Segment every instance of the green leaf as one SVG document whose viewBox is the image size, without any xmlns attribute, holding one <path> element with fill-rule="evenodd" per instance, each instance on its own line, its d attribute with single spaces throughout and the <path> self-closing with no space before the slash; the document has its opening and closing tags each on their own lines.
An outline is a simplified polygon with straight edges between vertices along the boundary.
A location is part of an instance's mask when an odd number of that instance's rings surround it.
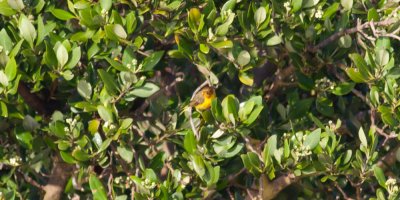
<svg viewBox="0 0 400 200">
<path fill-rule="evenodd" d="M 7 17 L 16 14 L 16 11 L 15 10 L 11 8 L 6 0 L 2 0 L 1 2 L 0 0 L 0 15 L 7 16 Z"/>
<path fill-rule="evenodd" d="M 76 147 L 72 153 L 72 155 L 76 160 L 84 162 L 84 161 L 88 161 L 90 159 L 90 155 L 84 151 L 77 147 L 77 149 Z"/>
<path fill-rule="evenodd" d="M 304 146 L 308 146 L 310 149 L 311 150 L 312 150 L 318 145 L 320 141 L 321 129 L 319 128 L 315 130 L 308 135 L 306 137 L 304 144 Z"/>
<path fill-rule="evenodd" d="M 20 17 L 18 25 L 20 33 L 23 39 L 25 39 L 30 45 L 32 49 L 33 47 L 33 43 L 37 35 L 37 33 L 34 26 L 33 26 L 31 22 L 26 16 L 22 14 Z"/>
<path fill-rule="evenodd" d="M 9 52 L 11 51 L 13 47 L 13 43 L 11 39 L 4 28 L 0 31 L 0 46 L 4 47 L 3 48 L 2 51 Z"/>
<path fill-rule="evenodd" d="M 245 167 L 245 168 L 249 170 L 253 175 L 258 176 L 261 171 L 260 166 L 260 161 L 256 153 L 252 152 L 249 152 L 246 154 L 241 155 L 242 160 Z"/>
<path fill-rule="evenodd" d="M 249 125 L 250 125 L 256 120 L 263 109 L 263 106 L 257 106 L 251 113 L 249 117 L 242 123 Z"/>
<path fill-rule="evenodd" d="M 228 0 L 223 6 L 221 9 L 221 13 L 225 12 L 223 11 L 233 10 L 236 4 L 236 0 Z"/>
<path fill-rule="evenodd" d="M 366 82 L 366 80 L 357 68 L 346 68 L 345 71 L 351 80 L 357 83 L 362 83 Z"/>
<path fill-rule="evenodd" d="M 67 69 L 73 69 L 78 63 L 81 57 L 81 50 L 79 46 L 77 47 L 75 47 L 72 51 L 72 56 L 66 64 L 65 67 Z"/>
<path fill-rule="evenodd" d="M 200 23 L 201 15 L 200 10 L 197 8 L 192 8 L 189 10 L 188 21 L 189 26 L 194 33 L 196 33 L 198 29 L 196 28 L 198 27 Z"/>
<path fill-rule="evenodd" d="M 111 110 L 109 109 L 108 109 L 102 105 L 98 105 L 100 106 L 97 106 L 97 110 L 100 116 L 104 121 L 113 122 L 114 120 L 113 114 Z"/>
<path fill-rule="evenodd" d="M 91 191 L 93 195 L 93 199 L 96 200 L 107 200 L 107 194 L 103 185 L 99 179 L 97 178 L 95 174 L 91 174 L 89 177 L 89 184 Z"/>
<path fill-rule="evenodd" d="M 347 150 L 344 158 L 343 159 L 343 164 L 346 164 L 351 160 L 352 156 L 352 150 L 348 149 L 350 150 Z"/>
<path fill-rule="evenodd" d="M 236 124 L 235 121 L 238 117 L 239 103 L 235 96 L 233 95 L 229 95 L 225 97 L 222 102 L 222 111 L 226 121 L 231 123 Z"/>
<path fill-rule="evenodd" d="M 359 138 L 361 142 L 361 145 L 367 147 L 368 145 L 367 139 L 363 129 L 361 126 L 358 133 Z"/>
<path fill-rule="evenodd" d="M 9 82 L 7 75 L 5 74 L 3 70 L 0 70 L 0 84 L 1 84 L 6 87 L 8 86 Z"/>
<path fill-rule="evenodd" d="M 371 8 L 368 10 L 368 14 L 367 17 L 368 21 L 372 21 L 376 22 L 379 21 L 379 15 L 376 9 L 375 8 Z"/>
<path fill-rule="evenodd" d="M 77 85 L 77 89 L 79 94 L 86 99 L 90 99 L 91 97 L 92 91 L 92 87 L 89 83 L 84 80 L 80 80 Z"/>
<path fill-rule="evenodd" d="M 72 71 L 68 70 L 61 72 L 61 74 L 65 80 L 69 81 L 70 80 L 74 77 L 74 73 L 73 75 Z"/>
<path fill-rule="evenodd" d="M 184 139 L 184 147 L 186 151 L 190 154 L 192 154 L 196 152 L 197 148 L 197 142 L 193 132 L 191 131 L 187 131 L 185 136 Z"/>
<path fill-rule="evenodd" d="M 394 126 L 398 123 L 396 119 L 392 114 L 392 109 L 390 107 L 382 105 L 381 104 L 378 108 L 378 110 L 381 114 L 382 121 L 386 124 L 391 125 L 389 126 Z"/>
<path fill-rule="evenodd" d="M 107 91 L 110 95 L 116 95 L 119 90 L 117 83 L 116 83 L 114 78 L 108 73 L 102 69 L 99 69 L 97 70 L 100 76 L 100 77 L 104 83 L 104 85 Z"/>
<path fill-rule="evenodd" d="M 91 134 L 95 134 L 98 130 L 100 124 L 100 120 L 96 119 L 92 119 L 94 120 L 90 120 L 88 123 L 88 129 Z"/>
<path fill-rule="evenodd" d="M 303 99 L 295 102 L 295 104 L 291 106 L 289 112 L 288 116 L 293 119 L 299 118 L 305 116 L 309 110 L 313 101 L 313 99 L 309 98 L 311 99 Z"/>
<path fill-rule="evenodd" d="M 122 119 L 122 122 L 120 119 L 120 129 L 126 130 L 127 129 L 132 125 L 133 119 L 131 118 L 124 118 L 126 119 Z"/>
<path fill-rule="evenodd" d="M 244 66 L 248 64 L 250 62 L 251 58 L 251 57 L 248 51 L 244 50 L 242 50 L 239 54 L 237 58 L 237 61 L 239 65 L 243 67 Z"/>
<path fill-rule="evenodd" d="M 263 7 L 259 7 L 256 11 L 254 15 L 254 20 L 256 23 L 256 25 L 257 27 L 264 22 L 267 16 L 267 13 L 265 8 Z"/>
<path fill-rule="evenodd" d="M 390 55 L 388 51 L 384 49 L 380 49 L 378 50 L 377 50 L 375 54 L 375 58 L 376 64 L 378 64 L 380 66 L 384 66 L 388 64 L 389 63 Z"/>
<path fill-rule="evenodd" d="M 371 71 L 364 59 L 359 54 L 355 53 L 351 54 L 349 56 L 352 60 L 357 68 L 361 74 L 364 80 L 366 80 L 370 78 L 371 76 Z"/>
<path fill-rule="evenodd" d="M 382 169 L 376 165 L 374 165 L 373 169 L 375 177 L 376 178 L 378 182 L 381 187 L 386 188 L 386 178 Z"/>
<path fill-rule="evenodd" d="M 126 17 L 126 25 L 127 33 L 130 34 L 135 31 L 137 24 L 137 20 L 135 14 L 135 12 L 129 12 Z"/>
<path fill-rule="evenodd" d="M 316 107 L 318 111 L 319 112 L 324 115 L 330 117 L 334 114 L 334 109 L 332 100 L 329 98 L 321 96 L 318 96 L 317 99 L 316 103 Z"/>
<path fill-rule="evenodd" d="M 114 24 L 113 28 L 114 34 L 120 38 L 125 39 L 127 38 L 127 34 L 122 25 L 118 24 Z"/>
<path fill-rule="evenodd" d="M 144 59 L 142 64 L 143 66 L 143 70 L 145 71 L 149 71 L 153 70 L 153 69 L 159 62 L 163 56 L 164 55 L 164 51 L 157 51 L 155 52 L 154 52 L 150 55 Z"/>
<path fill-rule="evenodd" d="M 292 0 L 291 3 L 291 8 L 292 6 L 291 13 L 294 13 L 301 9 L 303 1 L 301 0 Z"/>
<path fill-rule="evenodd" d="M 248 70 L 240 70 L 239 73 L 239 78 L 240 82 L 241 82 L 246 85 L 249 86 L 253 86 L 254 82 L 254 76 L 252 72 Z"/>
<path fill-rule="evenodd" d="M 343 48 L 350 48 L 352 44 L 352 39 L 350 35 L 346 35 L 339 38 L 339 46 Z"/>
<path fill-rule="evenodd" d="M 75 18 L 75 16 L 71 13 L 65 10 L 61 9 L 52 9 L 51 12 L 55 17 L 61 20 L 65 21 Z"/>
<path fill-rule="evenodd" d="M 335 2 L 337 3 L 334 3 L 324 11 L 324 13 L 322 17 L 323 20 L 325 20 L 329 18 L 334 14 L 336 13 L 339 8 L 339 3 Z"/>
<path fill-rule="evenodd" d="M 25 6 L 22 0 L 7 0 L 9 6 L 15 10 L 20 11 L 24 9 L 25 7 Z M 2 0 L 4 1 L 6 0 Z"/>
<path fill-rule="evenodd" d="M 107 57 L 108 58 L 105 58 L 110 65 L 119 71 L 129 71 L 129 68 L 128 68 L 122 64 L 118 62 Z"/>
<path fill-rule="evenodd" d="M 112 4 L 112 0 L 100 0 L 100 5 L 102 9 L 102 10 L 107 11 L 111 8 Z"/>
<path fill-rule="evenodd" d="M 155 85 L 155 84 L 150 82 L 146 82 L 145 84 L 140 87 L 134 89 L 127 94 L 132 95 L 143 98 L 146 98 L 152 95 L 158 91 L 160 89 L 159 86 Z"/>
<path fill-rule="evenodd" d="M 212 114 L 217 121 L 222 122 L 223 120 L 222 108 L 218 100 L 218 98 L 215 98 L 212 100 L 211 107 Z"/>
<path fill-rule="evenodd" d="M 345 95 L 351 92 L 355 85 L 355 83 L 341 82 L 339 85 L 335 86 L 335 87 L 332 91 L 333 94 L 340 96 Z"/>
<path fill-rule="evenodd" d="M 318 4 L 319 0 L 304 0 L 303 3 L 302 7 L 305 8 L 309 8 L 314 6 Z"/>
<path fill-rule="evenodd" d="M 32 149 L 32 145 L 33 137 L 31 133 L 29 132 L 18 132 L 20 133 L 16 133 L 16 138 L 22 145 L 23 146 L 28 149 Z"/>
<path fill-rule="evenodd" d="M 191 155 L 191 159 L 192 161 L 193 167 L 195 171 L 198 175 L 199 177 L 203 177 L 204 176 L 206 171 L 205 169 L 204 162 L 201 156 L 194 154 L 195 155 Z"/>
<path fill-rule="evenodd" d="M 243 121 L 247 119 L 247 117 L 252 111 L 255 106 L 255 102 L 253 101 L 246 101 L 242 107 L 243 102 L 240 106 L 239 111 L 239 113 L 238 114 L 241 121 Z"/>
<path fill-rule="evenodd" d="M 64 151 L 60 151 L 61 158 L 67 163 L 70 164 L 75 164 L 76 161 L 74 159 L 70 154 Z"/>
<path fill-rule="evenodd" d="M 268 148 L 269 155 L 274 155 L 274 154 L 277 149 L 277 136 L 276 134 L 271 136 L 270 136 L 267 141 L 266 147 L 264 148 Z"/>
<path fill-rule="evenodd" d="M 60 121 L 55 121 L 51 123 L 50 122 L 49 128 L 51 132 L 52 133 L 58 137 L 60 138 L 64 138 L 66 137 L 66 133 L 64 129 L 65 127 L 64 123 Z"/>
<path fill-rule="evenodd" d="M 340 2 L 342 6 L 344 9 L 345 10 L 351 10 L 353 5 L 353 0 L 341 0 L 341 2 Z"/>
<path fill-rule="evenodd" d="M 281 36 L 275 35 L 273 36 L 268 39 L 267 40 L 267 46 L 274 46 L 279 44 L 283 41 L 282 40 Z"/>
<path fill-rule="evenodd" d="M 157 182 L 158 180 L 156 173 L 155 174 L 154 170 L 150 169 L 145 169 L 144 172 L 144 177 L 150 181 L 151 182 Z"/>
<path fill-rule="evenodd" d="M 16 77 L 17 71 L 17 65 L 15 60 L 14 57 L 11 57 L 8 62 L 5 68 L 5 74 L 8 78 L 9 81 L 15 80 L 13 79 Z"/>
<path fill-rule="evenodd" d="M 69 58 L 68 59 L 68 54 L 67 50 L 63 44 L 60 44 L 57 49 L 56 52 L 56 54 L 57 60 L 61 68 L 67 63 Z"/>
<path fill-rule="evenodd" d="M 114 138 L 107 138 L 106 140 L 102 142 L 97 152 L 98 153 L 105 151 L 109 146 L 111 143 L 113 139 Z M 96 137 L 96 134 L 95 135 Z"/>
<path fill-rule="evenodd" d="M 7 118 L 8 116 L 8 109 L 6 104 L 2 101 L 0 101 L 0 116 Z"/>
<path fill-rule="evenodd" d="M 211 47 L 212 45 L 213 47 L 218 49 L 223 48 L 232 48 L 233 46 L 233 44 L 231 40 L 225 40 L 227 41 L 222 41 L 210 43 Z"/>
<path fill-rule="evenodd" d="M 224 36 L 228 33 L 229 29 L 230 25 L 231 27 L 231 22 L 226 22 L 220 25 L 216 28 L 216 35 L 219 36 Z M 233 16 L 235 15 L 230 15 Z"/>
<path fill-rule="evenodd" d="M 122 159 L 124 159 L 127 163 L 131 163 L 133 158 L 133 151 L 131 149 L 124 146 L 119 146 L 118 145 L 117 150 Z"/>
</svg>

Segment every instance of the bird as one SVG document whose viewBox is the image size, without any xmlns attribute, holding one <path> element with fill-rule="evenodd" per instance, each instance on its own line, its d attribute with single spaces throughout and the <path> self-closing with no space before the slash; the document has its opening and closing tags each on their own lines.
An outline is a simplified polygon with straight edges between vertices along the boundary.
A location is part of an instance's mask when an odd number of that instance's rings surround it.
<svg viewBox="0 0 400 200">
<path fill-rule="evenodd" d="M 211 107 L 211 103 L 212 101 L 216 96 L 214 88 L 209 86 L 204 86 L 199 92 L 195 94 L 194 98 L 190 101 L 189 106 L 194 108 L 199 111 L 203 111 L 208 109 Z"/>
</svg>

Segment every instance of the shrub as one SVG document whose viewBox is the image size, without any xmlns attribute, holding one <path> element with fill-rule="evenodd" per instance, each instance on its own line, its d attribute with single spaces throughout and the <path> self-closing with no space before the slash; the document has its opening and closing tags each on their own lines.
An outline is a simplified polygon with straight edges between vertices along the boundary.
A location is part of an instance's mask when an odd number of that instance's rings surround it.
<svg viewBox="0 0 400 200">
<path fill-rule="evenodd" d="M 0 199 L 88 199 L 254 199 L 336 199 L 398 199 L 399 148 L 398 135 L 400 119 L 398 82 L 400 71 L 396 59 L 399 54 L 399 2 L 394 0 L 380 1 L 361 0 L 339 1 L 318 0 L 264 1 L 231 0 L 225 1 L 202 0 L 196 1 L 168 0 L 97 1 L 81 0 L 56 1 L 32 0 L 0 0 Z M 217 96 L 206 111 L 198 111 L 187 108 L 192 96 L 204 85 L 215 87 Z"/>
</svg>

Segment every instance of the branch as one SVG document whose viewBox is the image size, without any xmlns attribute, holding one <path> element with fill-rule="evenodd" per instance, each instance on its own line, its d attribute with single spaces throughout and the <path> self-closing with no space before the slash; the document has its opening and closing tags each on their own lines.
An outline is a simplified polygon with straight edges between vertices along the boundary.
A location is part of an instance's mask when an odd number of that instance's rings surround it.
<svg viewBox="0 0 400 200">
<path fill-rule="evenodd" d="M 21 96 L 29 107 L 34 108 L 32 109 L 36 111 L 41 115 L 47 115 L 51 114 L 51 111 L 48 109 L 47 108 L 43 100 L 41 99 L 36 95 L 30 92 L 30 90 L 23 81 L 20 81 L 18 87 L 18 92 L 20 96 Z"/>
<path fill-rule="evenodd" d="M 291 173 L 285 175 L 283 175 L 270 182 L 267 177 L 263 174 L 260 179 L 262 184 L 260 187 L 263 187 L 262 194 L 260 194 L 261 198 L 265 200 L 269 200 L 274 198 L 284 189 L 290 185 L 298 180 L 298 177 Z"/>
<path fill-rule="evenodd" d="M 374 26 L 388 26 L 398 21 L 396 18 L 390 18 L 385 20 L 377 22 L 366 22 L 362 24 L 359 23 L 359 21 L 355 27 L 347 29 L 337 32 L 314 46 L 310 46 L 308 47 L 308 51 L 316 53 L 314 52 L 316 52 L 320 49 L 330 44 L 338 39 L 343 36 L 346 35 L 355 33 L 360 32 L 364 29 L 371 27 L 371 23 Z"/>
<path fill-rule="evenodd" d="M 61 199 L 61 196 L 64 190 L 65 185 L 68 179 L 72 173 L 74 168 L 73 166 L 63 162 L 60 156 L 58 155 L 53 157 L 53 167 L 51 173 L 50 178 L 48 182 L 43 188 L 45 192 L 45 194 L 43 200 L 57 200 Z"/>
<path fill-rule="evenodd" d="M 26 182 L 35 187 L 43 191 L 44 191 L 44 186 L 40 184 L 29 176 L 25 174 L 19 170 L 18 169 L 18 173 L 23 177 Z"/>
</svg>

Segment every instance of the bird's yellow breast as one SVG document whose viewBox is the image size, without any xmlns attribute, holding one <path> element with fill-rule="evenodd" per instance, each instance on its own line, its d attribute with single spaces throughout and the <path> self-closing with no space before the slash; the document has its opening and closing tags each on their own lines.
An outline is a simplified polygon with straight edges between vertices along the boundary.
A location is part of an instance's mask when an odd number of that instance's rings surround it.
<svg viewBox="0 0 400 200">
<path fill-rule="evenodd" d="M 211 107 L 211 103 L 214 98 L 215 98 L 215 94 L 212 95 L 208 97 L 205 97 L 203 102 L 197 105 L 195 105 L 195 108 L 198 110 L 205 110 Z"/>
</svg>

